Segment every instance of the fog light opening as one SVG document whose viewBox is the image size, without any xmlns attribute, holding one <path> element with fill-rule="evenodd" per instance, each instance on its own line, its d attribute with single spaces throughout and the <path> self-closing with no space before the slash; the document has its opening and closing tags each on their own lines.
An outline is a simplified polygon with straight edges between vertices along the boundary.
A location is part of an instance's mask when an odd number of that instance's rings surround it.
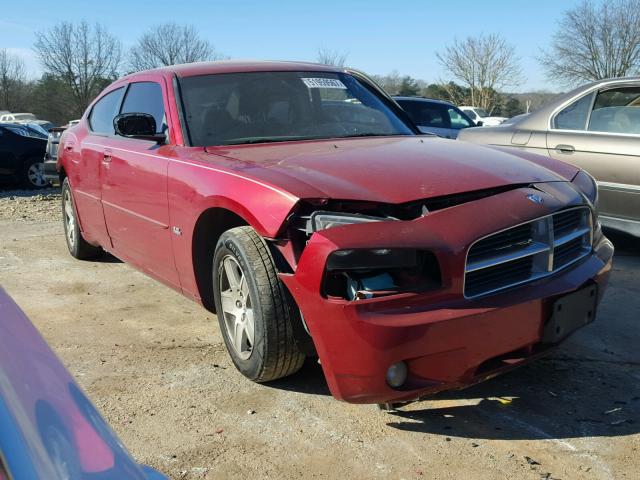
<svg viewBox="0 0 640 480">
<path fill-rule="evenodd" d="M 408 373 L 407 364 L 403 361 L 401 361 L 391 365 L 388 370 L 386 376 L 386 380 L 388 385 L 393 388 L 398 388 L 402 386 L 405 382 L 407 378 Z"/>
</svg>

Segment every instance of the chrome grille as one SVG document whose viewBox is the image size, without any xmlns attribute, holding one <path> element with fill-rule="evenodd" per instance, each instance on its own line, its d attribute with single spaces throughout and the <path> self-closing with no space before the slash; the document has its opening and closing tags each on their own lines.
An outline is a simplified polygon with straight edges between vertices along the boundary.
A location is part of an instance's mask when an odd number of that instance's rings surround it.
<svg viewBox="0 0 640 480">
<path fill-rule="evenodd" d="M 485 237 L 475 242 L 469 249 L 465 269 L 464 294 L 468 299 L 492 293 L 550 275 L 566 267 L 590 253 L 592 242 L 592 223 L 590 210 L 585 206 L 566 210 L 519 225 Z"/>
</svg>

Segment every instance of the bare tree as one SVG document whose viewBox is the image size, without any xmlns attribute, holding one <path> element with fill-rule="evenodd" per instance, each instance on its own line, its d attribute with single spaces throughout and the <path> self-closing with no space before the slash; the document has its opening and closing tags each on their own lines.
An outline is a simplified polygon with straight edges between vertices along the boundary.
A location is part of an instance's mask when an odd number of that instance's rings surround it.
<svg viewBox="0 0 640 480">
<path fill-rule="evenodd" d="M 0 49 L 0 109 L 4 109 L 12 111 L 19 105 L 25 84 L 25 67 L 24 62 L 20 57 L 13 55 L 6 49 Z"/>
<path fill-rule="evenodd" d="M 508 86 L 516 86 L 522 81 L 522 72 L 514 48 L 497 34 L 474 36 L 461 41 L 456 40 L 442 52 L 436 54 L 442 66 L 457 80 L 470 89 L 470 98 L 474 106 L 482 107 L 490 112 L 495 105 L 498 90 Z"/>
<path fill-rule="evenodd" d="M 593 1 L 585 1 L 566 12 L 560 21 L 549 50 L 543 52 L 539 59 L 549 78 L 561 85 L 572 86 L 582 82 L 629 75 L 640 71 L 640 0 L 607 0 L 596 6 Z"/>
<path fill-rule="evenodd" d="M 216 52 L 210 42 L 202 38 L 194 26 L 166 23 L 153 27 L 141 36 L 135 45 L 129 52 L 129 65 L 134 71 L 138 71 L 170 65 L 210 60 L 219 60 L 226 57 Z"/>
<path fill-rule="evenodd" d="M 121 59 L 121 44 L 116 38 L 110 35 L 102 25 L 98 24 L 92 27 L 84 20 L 78 24 L 67 22 L 60 22 L 49 30 L 36 33 L 36 41 L 34 45 L 34 49 L 46 73 L 63 80 L 71 89 L 74 102 L 74 111 L 76 115 L 81 114 L 94 97 L 113 79 L 117 77 Z"/>
<path fill-rule="evenodd" d="M 317 52 L 317 59 L 318 63 L 334 66 L 340 67 L 344 67 L 346 63 L 348 57 L 347 53 L 337 51 L 325 48 L 319 48 Z"/>
</svg>

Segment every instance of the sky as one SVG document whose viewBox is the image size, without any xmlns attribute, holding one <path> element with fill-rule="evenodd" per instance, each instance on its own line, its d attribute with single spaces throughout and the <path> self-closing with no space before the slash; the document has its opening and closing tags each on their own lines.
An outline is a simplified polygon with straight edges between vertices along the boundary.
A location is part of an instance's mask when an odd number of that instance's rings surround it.
<svg viewBox="0 0 640 480">
<path fill-rule="evenodd" d="M 123 42 L 125 50 L 131 47 L 142 33 L 151 26 L 170 21 L 182 24 L 191 24 L 223 54 L 231 58 L 252 59 L 316 61 L 318 48 L 324 48 L 348 54 L 347 64 L 371 74 L 386 74 L 394 71 L 430 82 L 450 79 L 437 60 L 436 53 L 455 40 L 482 34 L 498 33 L 516 48 L 526 81 L 517 87 L 508 89 L 515 92 L 537 90 L 559 91 L 559 87 L 546 79 L 536 59 L 542 49 L 548 46 L 563 11 L 577 4 L 578 0 L 542 0 L 532 1 L 510 0 L 405 1 L 401 2 L 371 0 L 275 1 L 188 0 L 176 1 L 111 0 L 107 1 L 31 0 L 27 3 L 4 0 L 0 20 L 0 48 L 6 48 L 24 59 L 31 78 L 43 73 L 32 50 L 34 32 L 46 30 L 61 20 L 99 22 Z"/>
</svg>

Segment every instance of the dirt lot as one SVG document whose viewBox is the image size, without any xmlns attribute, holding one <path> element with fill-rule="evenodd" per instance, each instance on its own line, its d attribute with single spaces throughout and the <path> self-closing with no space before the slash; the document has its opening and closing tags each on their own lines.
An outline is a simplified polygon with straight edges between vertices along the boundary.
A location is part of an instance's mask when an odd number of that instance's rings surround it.
<svg viewBox="0 0 640 480">
<path fill-rule="evenodd" d="M 94 262 L 78 262 L 67 254 L 59 218 L 57 194 L 53 190 L 35 198 L 19 192 L 0 191 L 0 283 L 27 313 L 137 459 L 177 478 L 299 478 L 486 479 L 503 478 L 544 479 L 639 479 L 640 468 L 640 246 L 625 238 L 613 238 L 618 248 L 612 282 L 596 322 L 573 336 L 565 345 L 549 357 L 507 375 L 463 391 L 449 393 L 390 414 L 377 411 L 376 407 L 344 404 L 331 399 L 318 364 L 311 362 L 297 375 L 270 385 L 254 385 L 235 371 L 225 351 L 214 315 L 110 256 Z"/>
</svg>

